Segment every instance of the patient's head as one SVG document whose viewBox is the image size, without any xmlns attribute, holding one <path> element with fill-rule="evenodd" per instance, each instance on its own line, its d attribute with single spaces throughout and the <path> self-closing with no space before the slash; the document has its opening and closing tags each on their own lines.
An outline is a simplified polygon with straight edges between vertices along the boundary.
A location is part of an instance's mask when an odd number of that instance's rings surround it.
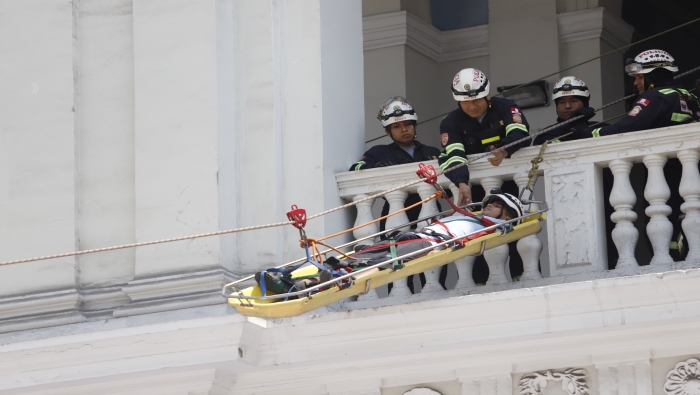
<svg viewBox="0 0 700 395">
<path fill-rule="evenodd" d="M 486 198 L 482 202 L 482 215 L 488 216 L 494 218 L 504 220 L 509 220 L 523 216 L 524 210 L 521 203 L 518 198 L 510 194 L 504 193 L 498 188 L 494 188 Z"/>
</svg>

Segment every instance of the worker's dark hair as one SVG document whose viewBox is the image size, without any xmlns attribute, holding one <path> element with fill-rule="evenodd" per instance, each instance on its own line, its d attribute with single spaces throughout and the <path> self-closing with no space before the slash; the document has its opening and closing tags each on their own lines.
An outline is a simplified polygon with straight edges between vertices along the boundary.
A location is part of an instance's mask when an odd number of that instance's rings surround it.
<svg viewBox="0 0 700 395">
<path fill-rule="evenodd" d="M 645 89 L 649 89 L 653 83 L 655 89 L 670 84 L 673 80 L 673 72 L 664 68 L 657 68 L 652 71 L 644 75 L 644 79 Z"/>
</svg>

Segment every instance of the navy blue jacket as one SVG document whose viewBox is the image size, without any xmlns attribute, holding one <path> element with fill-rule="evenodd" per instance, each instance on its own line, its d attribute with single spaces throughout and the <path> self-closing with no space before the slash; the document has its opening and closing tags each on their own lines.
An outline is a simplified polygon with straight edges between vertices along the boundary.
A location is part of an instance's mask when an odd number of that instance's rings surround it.
<svg viewBox="0 0 700 395">
<path fill-rule="evenodd" d="M 698 114 L 700 110 L 697 97 L 686 90 L 674 84 L 645 91 L 636 102 L 629 113 L 615 124 L 590 130 L 592 137 L 596 137 L 671 126 L 689 123 L 698 120 Z"/>
<path fill-rule="evenodd" d="M 361 159 L 350 167 L 350 171 L 410 163 L 432 160 L 436 159 L 440 154 L 440 150 L 434 147 L 425 145 L 414 139 L 415 148 L 413 158 L 395 142 L 385 145 L 380 145 L 374 146 L 367 150 Z"/>
<path fill-rule="evenodd" d="M 459 107 L 446 116 L 440 124 L 441 141 L 444 151 L 439 157 L 440 168 L 444 171 L 451 167 L 467 161 L 466 155 L 488 152 L 490 145 L 499 147 L 528 136 L 529 132 L 529 125 L 524 115 L 513 100 L 497 97 L 491 99 L 485 116 L 481 122 L 469 116 Z M 461 182 L 467 183 L 469 179 L 469 172 L 466 165 L 445 174 L 456 186 Z M 512 154 L 522 147 L 529 145 L 529 140 L 507 149 L 508 155 Z"/>
</svg>

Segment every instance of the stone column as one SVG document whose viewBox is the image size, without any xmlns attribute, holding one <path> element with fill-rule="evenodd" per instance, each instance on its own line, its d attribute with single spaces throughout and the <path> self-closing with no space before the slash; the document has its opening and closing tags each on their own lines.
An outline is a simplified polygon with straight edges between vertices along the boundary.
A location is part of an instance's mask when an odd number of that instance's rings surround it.
<svg viewBox="0 0 700 395">
<path fill-rule="evenodd" d="M 607 258 L 601 169 L 592 164 L 580 165 L 564 166 L 545 171 L 545 194 L 549 207 L 547 223 L 550 276 L 555 276 L 586 272 L 602 271 L 607 269 Z"/>
<path fill-rule="evenodd" d="M 386 194 L 385 197 L 389 204 L 389 212 L 393 213 L 403 209 L 408 193 L 407 191 L 399 190 Z M 404 211 L 390 217 L 386 221 L 385 228 L 388 229 L 403 225 L 408 222 L 408 217 L 405 211 Z M 411 228 L 408 226 L 404 226 L 398 229 L 400 231 L 407 231 Z"/>
<path fill-rule="evenodd" d="M 510 270 L 507 264 L 509 259 L 509 248 L 507 243 L 484 252 L 484 257 L 489 268 L 489 277 L 486 283 L 488 285 L 502 284 L 510 282 L 510 275 L 505 272 Z M 486 177 L 481 180 L 482 186 L 486 192 L 486 196 L 490 195 L 491 189 L 501 186 L 503 181 L 499 178 L 493 177 Z"/>
<path fill-rule="evenodd" d="M 648 170 L 648 177 L 644 193 L 645 198 L 651 205 L 645 209 L 646 215 L 650 217 L 650 221 L 647 226 L 647 234 L 653 247 L 654 255 L 650 264 L 668 264 L 673 263 L 673 259 L 669 253 L 669 246 L 673 231 L 673 226 L 667 217 L 671 214 L 672 210 L 666 203 L 670 197 L 671 193 L 664 176 L 663 168 L 667 160 L 664 155 L 658 155 L 657 154 L 644 156 L 643 161 Z"/>
<path fill-rule="evenodd" d="M 517 245 L 517 249 L 522 258 L 524 270 L 520 280 L 542 279 L 542 276 L 538 268 L 539 260 L 543 247 L 542 243 L 536 234 L 518 240 Z M 523 190 L 526 186 L 529 180 L 528 173 L 520 173 L 515 175 L 514 179 L 520 190 Z M 538 211 L 540 206 L 534 203 L 529 206 L 530 211 Z"/>
<path fill-rule="evenodd" d="M 373 220 L 372 210 L 372 206 L 375 200 L 375 198 L 356 204 L 357 214 L 356 219 L 353 227 L 355 227 Z M 356 240 L 376 233 L 379 231 L 379 226 L 377 222 L 355 230 L 352 232 Z M 357 201 L 365 198 L 369 195 L 364 194 L 360 194 L 353 197 L 353 201 Z M 371 240 L 367 241 L 371 243 Z"/>
<path fill-rule="evenodd" d="M 426 283 L 424 287 L 422 288 L 421 293 L 428 292 L 439 292 L 444 290 L 439 282 L 439 276 L 443 266 L 440 266 L 424 272 Z M 435 199 L 423 204 L 420 213 L 421 218 L 428 216 L 437 214 L 439 212 L 437 206 Z M 422 200 L 429 197 L 435 192 L 435 188 L 428 184 L 418 184 L 418 193 Z M 427 225 L 428 221 L 424 221 L 418 224 L 418 230 Z"/>
<path fill-rule="evenodd" d="M 629 178 L 632 162 L 620 159 L 617 159 L 610 162 L 610 168 L 614 176 L 614 184 L 610 196 L 610 202 L 616 211 L 611 216 L 612 221 L 616 223 L 615 228 L 612 233 L 612 237 L 619 254 L 619 258 L 617 264 L 616 269 L 638 266 L 634 253 L 636 244 L 639 236 L 638 231 L 634 226 L 633 222 L 637 219 L 637 215 L 632 209 L 636 201 L 636 197 L 631 185 Z"/>
<path fill-rule="evenodd" d="M 698 170 L 698 162 L 700 155 L 697 150 L 685 150 L 678 153 L 678 158 L 683 165 L 683 169 L 679 192 L 685 201 L 681 206 L 681 210 L 687 215 L 681 224 L 687 239 L 689 250 L 686 260 L 700 260 L 700 173 Z"/>
</svg>

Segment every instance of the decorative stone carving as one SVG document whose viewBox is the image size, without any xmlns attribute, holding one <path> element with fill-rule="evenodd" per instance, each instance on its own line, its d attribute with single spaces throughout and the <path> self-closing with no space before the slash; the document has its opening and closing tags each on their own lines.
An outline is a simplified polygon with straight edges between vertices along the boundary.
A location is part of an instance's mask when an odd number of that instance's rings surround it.
<svg viewBox="0 0 700 395">
<path fill-rule="evenodd" d="M 536 372 L 522 377 L 519 383 L 520 393 L 523 395 L 538 395 L 542 394 L 547 386 L 549 381 L 561 381 L 561 388 L 569 395 L 588 395 L 589 391 L 584 369 L 576 368 L 571 368 L 561 372 L 554 372 L 550 371 L 542 372 Z"/>
<path fill-rule="evenodd" d="M 415 388 L 411 390 L 404 393 L 404 395 L 441 395 L 443 394 L 439 392 L 428 388 L 422 387 L 420 388 Z"/>
<path fill-rule="evenodd" d="M 666 380 L 664 386 L 664 390 L 667 395 L 700 395 L 700 360 L 693 358 L 686 361 L 678 363 L 673 370 L 669 371 L 666 376 Z"/>
<path fill-rule="evenodd" d="M 644 196 L 650 205 L 645 211 L 646 215 L 650 217 L 650 221 L 647 225 L 647 233 L 653 248 L 654 254 L 650 264 L 669 264 L 674 262 L 669 253 L 669 246 L 673 231 L 673 226 L 667 217 L 671 214 L 672 210 L 666 203 L 671 195 L 670 189 L 665 179 L 663 168 L 667 160 L 665 155 L 652 154 L 644 157 L 643 162 L 648 170 L 648 177 L 644 192 Z"/>
<path fill-rule="evenodd" d="M 357 212 L 356 220 L 354 225 L 355 227 L 373 220 L 372 211 L 372 206 L 375 200 L 375 198 L 356 204 Z M 374 223 L 353 231 L 353 236 L 358 239 L 377 233 L 379 230 L 378 223 Z M 353 201 L 361 200 L 369 196 L 365 194 L 359 194 L 353 197 Z"/>
<path fill-rule="evenodd" d="M 614 182 L 609 200 L 615 211 L 611 216 L 611 220 L 616 223 L 612 236 L 614 243 L 618 250 L 619 258 L 616 267 L 618 269 L 625 267 L 637 267 L 638 264 L 634 255 L 635 247 L 638 240 L 639 234 L 633 223 L 637 219 L 637 215 L 632 209 L 636 201 L 636 196 L 630 182 L 629 176 L 633 162 L 627 160 L 617 159 L 610 162 L 609 166 L 614 176 Z"/>
</svg>

